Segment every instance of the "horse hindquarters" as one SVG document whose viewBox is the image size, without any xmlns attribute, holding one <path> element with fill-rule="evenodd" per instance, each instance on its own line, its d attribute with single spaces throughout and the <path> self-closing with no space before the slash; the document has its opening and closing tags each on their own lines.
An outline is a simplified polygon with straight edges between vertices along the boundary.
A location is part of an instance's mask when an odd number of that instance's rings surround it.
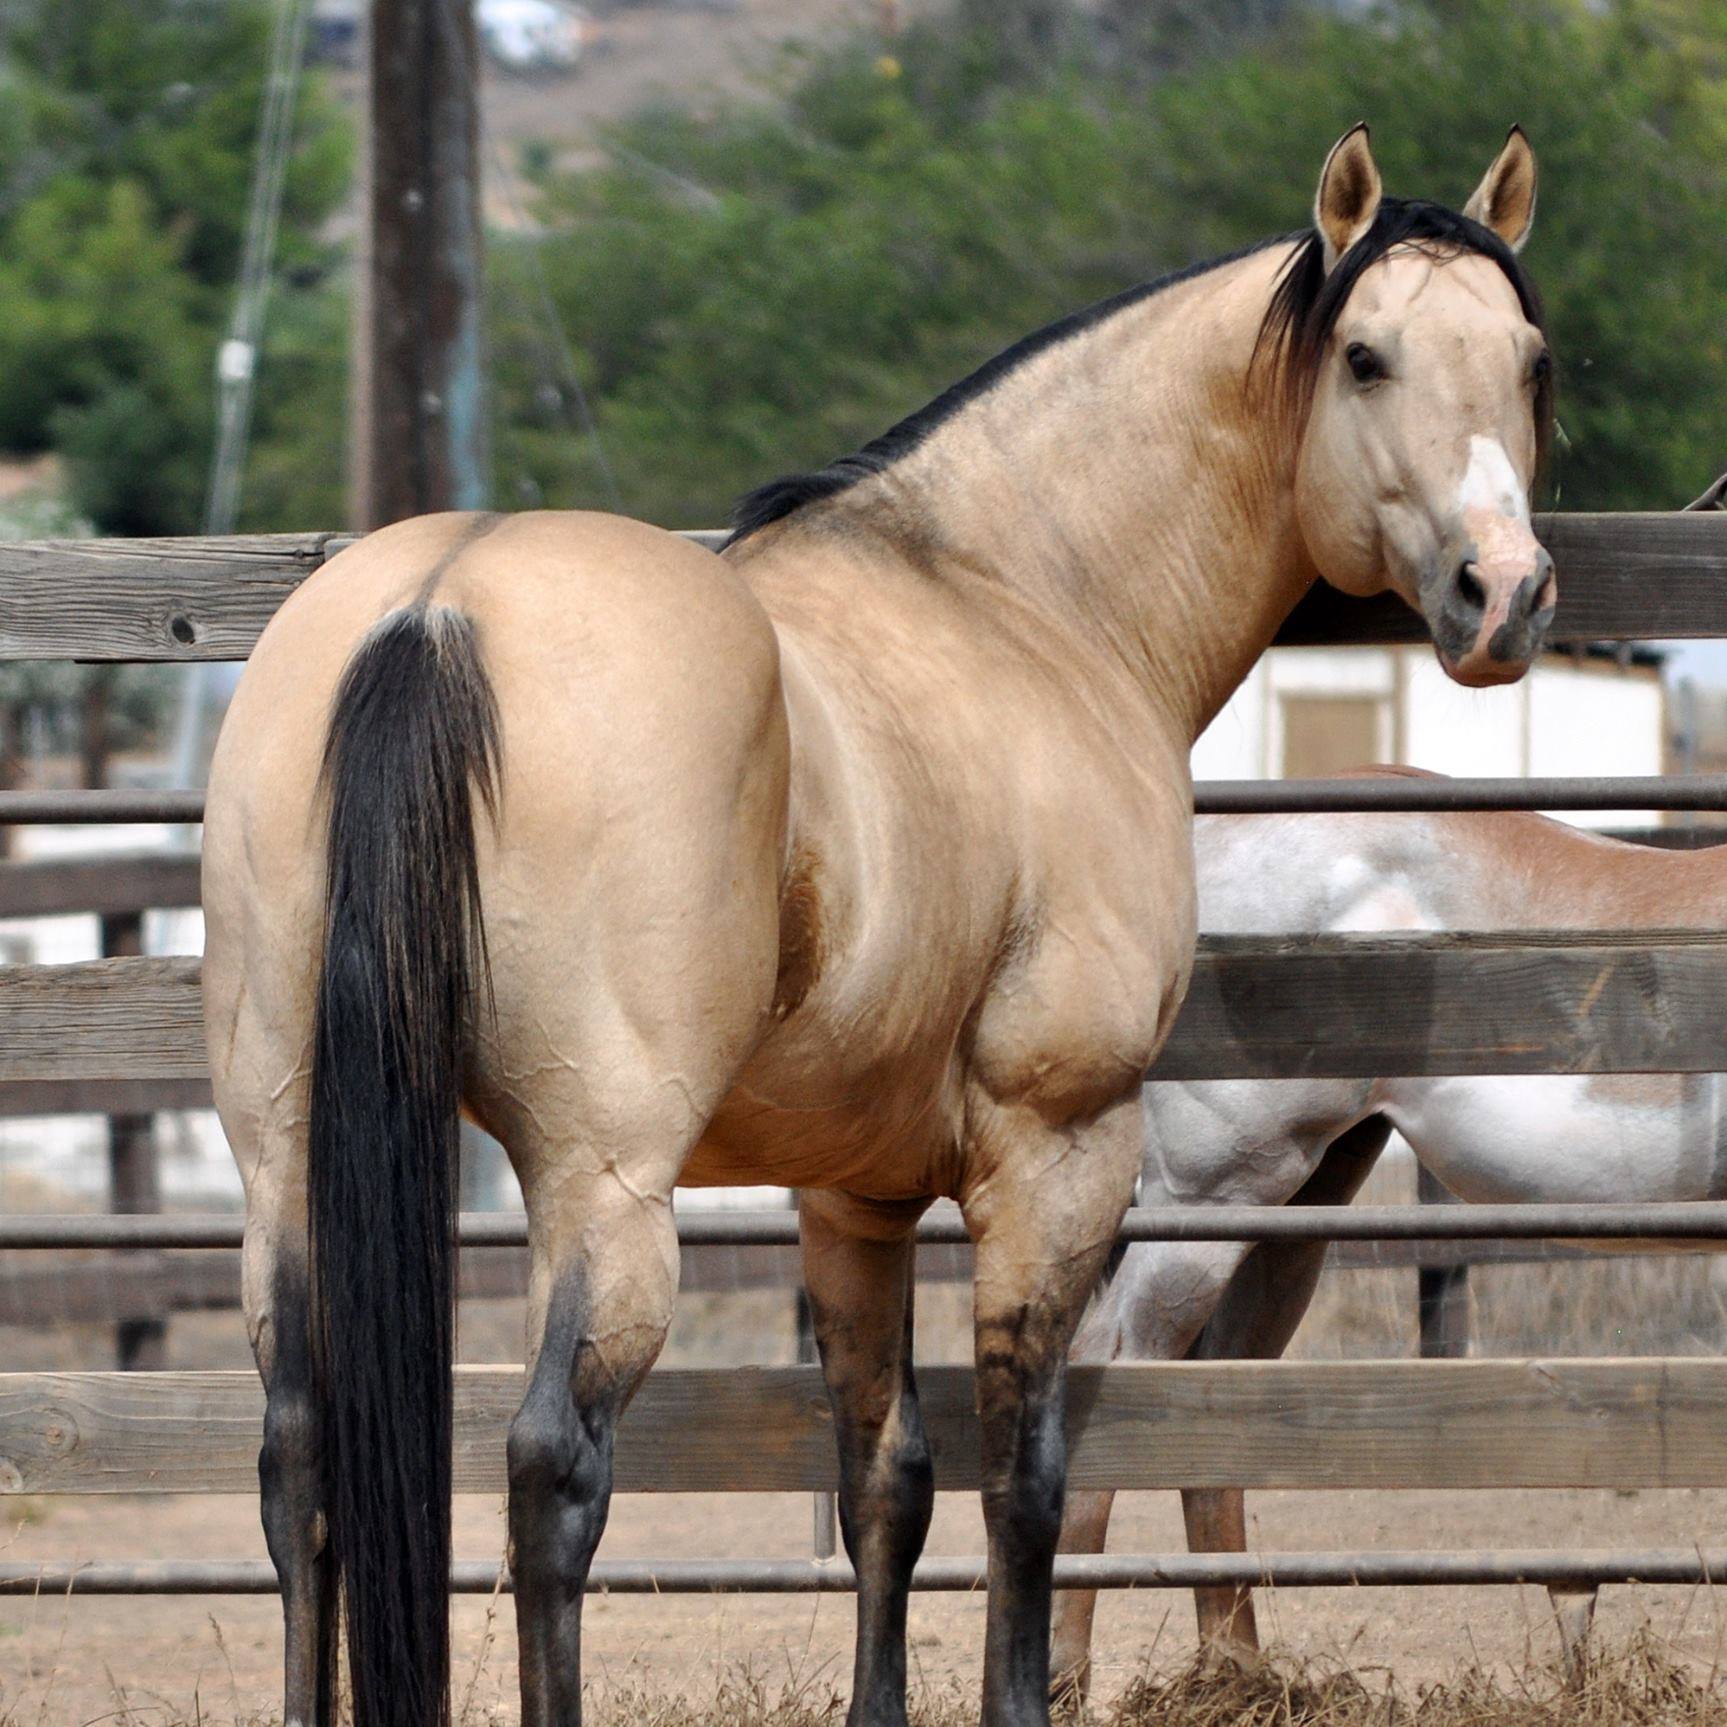
<svg viewBox="0 0 1727 1727">
<path fill-rule="evenodd" d="M 528 1388 L 508 1435 L 509 1519 L 524 1727 L 573 1727 L 581 1718 L 580 1642 L 584 1585 L 609 1510 L 615 1425 L 662 1344 L 676 1292 L 678 1254 L 670 1199 L 685 1164 L 771 1019 L 778 963 L 789 744 L 772 637 L 764 627 L 732 655 L 708 657 L 697 688 L 627 685 L 621 649 L 594 666 L 565 704 L 550 705 L 524 672 L 532 663 L 501 630 L 494 672 L 503 711 L 507 783 L 497 849 L 486 859 L 486 908 L 495 1011 L 478 1022 L 466 1101 L 504 1146 L 521 1184 L 529 1224 Z"/>
</svg>

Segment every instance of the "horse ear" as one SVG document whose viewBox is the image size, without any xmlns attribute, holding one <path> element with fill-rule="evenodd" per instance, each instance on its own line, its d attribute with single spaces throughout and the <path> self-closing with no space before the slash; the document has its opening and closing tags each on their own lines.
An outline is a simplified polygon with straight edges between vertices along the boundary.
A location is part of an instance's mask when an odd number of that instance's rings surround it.
<svg viewBox="0 0 1727 1727">
<path fill-rule="evenodd" d="M 1345 133 L 1331 149 L 1322 171 L 1314 207 L 1314 222 L 1323 240 L 1325 269 L 1329 272 L 1343 253 L 1368 230 L 1380 205 L 1383 184 L 1370 150 L 1368 127 L 1364 121 Z"/>
<path fill-rule="evenodd" d="M 1534 152 L 1520 126 L 1512 126 L 1505 145 L 1464 208 L 1463 214 L 1491 229 L 1515 252 L 1520 249 L 1529 235 L 1536 203 L 1537 173 Z"/>
</svg>

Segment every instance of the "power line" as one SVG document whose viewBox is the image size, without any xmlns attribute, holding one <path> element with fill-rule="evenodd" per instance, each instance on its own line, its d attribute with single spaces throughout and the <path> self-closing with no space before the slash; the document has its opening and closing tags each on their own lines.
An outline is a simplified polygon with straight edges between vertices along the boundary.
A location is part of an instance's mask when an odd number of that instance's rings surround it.
<svg viewBox="0 0 1727 1727">
<path fill-rule="evenodd" d="M 490 127 L 481 92 L 472 86 L 470 92 L 484 146 L 518 232 L 529 235 L 526 247 L 535 302 L 527 308 L 531 320 L 538 319 L 543 365 L 548 358 L 557 379 L 543 378 L 541 394 L 549 390 L 560 406 L 568 402 L 574 405 L 579 430 L 588 442 L 612 510 L 623 513 L 622 495 L 586 391 L 582 383 L 574 348 L 560 317 L 539 250 L 500 145 Z M 442 0 L 446 6 L 453 6 L 457 0 Z"/>
<path fill-rule="evenodd" d="M 258 351 L 274 276 L 275 256 L 312 0 L 278 0 L 273 22 L 269 62 L 257 132 L 240 276 L 228 329 L 217 356 L 217 432 L 204 519 L 204 532 L 214 535 L 232 533 L 236 524 L 249 439 Z"/>
<path fill-rule="evenodd" d="M 281 213 L 308 33 L 311 0 L 277 0 L 254 148 L 246 226 L 238 281 L 227 331 L 216 358 L 216 431 L 203 522 L 205 534 L 228 535 L 236 528 L 250 437 L 258 353 L 274 274 Z M 209 665 L 200 661 L 186 676 L 175 743 L 175 784 L 192 784 L 200 770 L 212 677 Z"/>
</svg>

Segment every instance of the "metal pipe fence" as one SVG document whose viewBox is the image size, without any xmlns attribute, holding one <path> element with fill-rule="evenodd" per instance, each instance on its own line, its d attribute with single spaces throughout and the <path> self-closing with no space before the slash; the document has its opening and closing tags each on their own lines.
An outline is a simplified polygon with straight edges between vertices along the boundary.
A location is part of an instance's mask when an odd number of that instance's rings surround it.
<svg viewBox="0 0 1727 1727">
<path fill-rule="evenodd" d="M 1128 1211 L 1118 1238 L 1126 1243 L 1345 1240 L 1529 1240 L 1533 1239 L 1727 1241 L 1727 1201 L 1669 1203 L 1512 1205 L 1142 1207 Z M 243 1221 L 239 1216 L 202 1214 L 90 1215 L 43 1214 L 0 1217 L 0 1250 L 137 1249 L 232 1249 L 242 1245 Z M 789 1246 L 798 1244 L 796 1213 L 783 1209 L 685 1214 L 677 1219 L 678 1239 L 683 1246 Z M 525 1247 L 527 1221 L 521 1213 L 463 1213 L 459 1238 L 464 1247 Z M 919 1243 L 964 1245 L 970 1238 L 960 1215 L 946 1210 L 919 1223 Z"/>
<path fill-rule="evenodd" d="M 1201 815 L 1285 813 L 1450 812 L 1493 810 L 1605 810 L 1655 808 L 1679 811 L 1727 811 L 1727 775 L 1641 776 L 1415 778 L 1393 775 L 1378 777 L 1195 782 L 1194 809 Z M 204 793 L 194 790 L 0 791 L 0 825 L 197 824 L 203 820 Z"/>
<path fill-rule="evenodd" d="M 1455 1553 L 1403 1550 L 1167 1555 L 1059 1555 L 1054 1563 L 1057 1589 L 1188 1589 L 1198 1587 L 1419 1587 L 1529 1584 L 1589 1589 L 1607 1583 L 1690 1585 L 1727 1583 L 1727 1549 L 1514 1550 Z M 129 1563 L 6 1562 L 0 1565 L 0 1595 L 272 1594 L 278 1587 L 275 1569 L 264 1561 L 162 1561 Z M 587 1588 L 593 1593 L 668 1595 L 720 1593 L 800 1594 L 854 1592 L 856 1576 L 850 1564 L 803 1559 L 595 1561 Z M 935 1592 L 977 1592 L 988 1586 L 983 1558 L 938 1557 L 921 1560 L 913 1574 L 912 1589 Z M 496 1563 L 465 1561 L 452 1565 L 452 1594 L 510 1592 L 509 1574 Z"/>
<path fill-rule="evenodd" d="M 1524 1242 L 1554 1238 L 1727 1242 L 1727 1200 L 1684 1200 L 1672 1204 L 1590 1205 L 1142 1205 L 1124 1217 L 1119 1239 L 1128 1242 Z M 235 1249 L 242 1241 L 244 1218 L 206 1214 L 128 1216 L 47 1213 L 0 1219 L 0 1252 L 42 1249 Z M 684 1247 L 797 1247 L 796 1211 L 722 1211 L 689 1213 L 677 1220 L 677 1237 Z M 460 1215 L 462 1247 L 527 1247 L 527 1218 L 518 1212 L 469 1211 Z M 918 1242 L 964 1245 L 971 1240 L 958 1214 L 944 1212 L 917 1225 Z"/>
</svg>

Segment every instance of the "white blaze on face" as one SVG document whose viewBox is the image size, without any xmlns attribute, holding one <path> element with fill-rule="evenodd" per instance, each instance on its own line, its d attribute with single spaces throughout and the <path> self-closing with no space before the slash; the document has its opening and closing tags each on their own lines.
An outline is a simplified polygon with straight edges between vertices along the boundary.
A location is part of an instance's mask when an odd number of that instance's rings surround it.
<svg viewBox="0 0 1727 1727">
<path fill-rule="evenodd" d="M 1497 439 L 1476 435 L 1470 438 L 1468 463 L 1459 489 L 1458 504 L 1462 525 L 1476 548 L 1474 563 L 1490 594 L 1486 628 L 1498 627 L 1515 586 L 1534 567 L 1539 549 L 1533 532 L 1527 495 L 1503 446 Z"/>
<path fill-rule="evenodd" d="M 1461 483 L 1458 501 L 1460 513 L 1466 516 L 1478 512 L 1510 517 L 1526 524 L 1530 518 L 1527 496 L 1503 445 L 1496 439 L 1475 435 L 1470 438 L 1468 463 Z"/>
</svg>

